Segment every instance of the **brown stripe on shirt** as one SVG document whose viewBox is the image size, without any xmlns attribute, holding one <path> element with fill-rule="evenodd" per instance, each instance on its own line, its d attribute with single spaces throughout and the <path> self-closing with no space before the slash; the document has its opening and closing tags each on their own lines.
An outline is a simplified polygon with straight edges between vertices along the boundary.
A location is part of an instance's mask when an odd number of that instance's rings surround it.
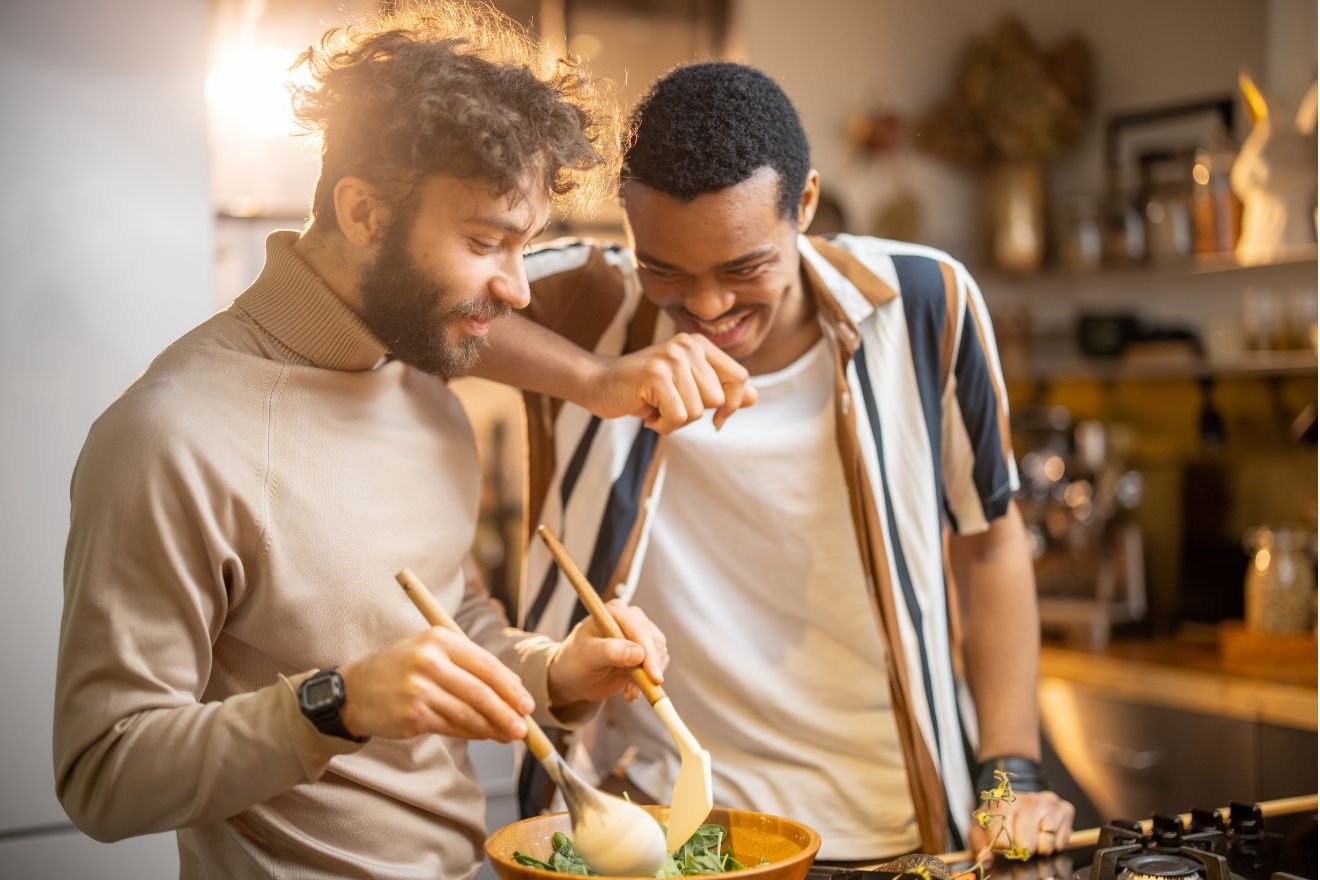
<svg viewBox="0 0 1320 880">
<path fill-rule="evenodd" d="M 823 238 L 811 237 L 810 241 L 815 250 L 831 264 L 844 277 L 854 285 L 873 306 L 878 306 L 896 297 L 897 293 L 890 285 L 868 268 L 854 255 Z"/>
<path fill-rule="evenodd" d="M 850 501 L 850 507 L 862 562 L 871 588 L 868 593 L 886 638 L 886 667 L 896 722 L 923 851 L 936 852 L 945 849 L 948 806 L 937 770 L 914 714 L 905 658 L 894 655 L 904 643 L 900 632 L 879 517 L 856 432 L 856 406 L 847 383 L 846 370 L 850 357 L 845 348 L 835 341 L 837 355 L 835 364 L 836 436 Z"/>
<path fill-rule="evenodd" d="M 958 293 L 956 276 L 952 267 L 947 263 L 940 261 L 939 266 L 944 283 L 946 304 L 940 349 L 941 355 L 941 374 L 946 384 L 951 373 L 955 339 L 957 335 L 957 321 Z"/>
</svg>

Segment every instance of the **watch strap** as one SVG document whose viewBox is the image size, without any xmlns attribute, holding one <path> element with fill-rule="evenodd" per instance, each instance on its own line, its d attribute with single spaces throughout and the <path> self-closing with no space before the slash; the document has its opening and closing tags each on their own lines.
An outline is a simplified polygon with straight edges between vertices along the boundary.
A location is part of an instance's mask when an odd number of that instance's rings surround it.
<svg viewBox="0 0 1320 880">
<path fill-rule="evenodd" d="M 349 732 L 343 722 L 341 711 L 346 698 L 342 678 L 335 667 L 329 667 L 318 671 L 304 680 L 299 690 L 299 702 L 301 711 L 321 733 L 356 742 L 365 742 L 367 738 L 355 736 Z M 312 685 L 327 679 L 333 680 L 339 699 L 320 706 L 310 706 L 306 697 L 306 692 Z"/>
<path fill-rule="evenodd" d="M 319 722 L 314 722 L 320 731 L 329 735 L 361 743 L 366 741 L 365 737 L 355 736 L 348 731 L 344 724 L 339 710 L 335 710 L 332 714 L 328 714 Z"/>
<path fill-rule="evenodd" d="M 1009 781 L 1013 791 L 1019 793 L 1033 793 L 1053 790 L 1042 772 L 1039 761 L 1020 756 L 995 756 L 981 761 L 977 766 L 974 782 L 977 795 L 996 787 L 995 771 L 1000 771 L 1010 774 Z"/>
</svg>

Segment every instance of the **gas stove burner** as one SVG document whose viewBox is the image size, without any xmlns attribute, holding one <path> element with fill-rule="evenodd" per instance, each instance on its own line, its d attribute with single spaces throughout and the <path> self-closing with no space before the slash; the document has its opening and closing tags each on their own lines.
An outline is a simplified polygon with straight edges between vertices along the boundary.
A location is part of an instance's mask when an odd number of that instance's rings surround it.
<svg viewBox="0 0 1320 880">
<path fill-rule="evenodd" d="M 1133 855 L 1124 864 L 1125 869 L 1119 876 L 1119 880 L 1168 880 L 1172 878 L 1199 877 L 1200 864 L 1195 860 L 1179 855 L 1156 853 Z"/>
<path fill-rule="evenodd" d="M 1190 826 L 1177 816 L 1154 814 L 1148 828 L 1135 821 L 1118 819 L 1101 827 L 1095 849 L 1076 848 L 1069 865 L 1071 872 L 1057 874 L 1065 880 L 1298 880 L 1316 877 L 1316 815 L 1314 806 L 1279 812 L 1266 821 L 1259 805 L 1232 803 L 1229 810 L 1192 810 Z M 990 880 L 1012 880 L 1005 873 Z"/>
<path fill-rule="evenodd" d="M 1265 827 L 1259 806 L 1234 803 L 1227 819 L 1220 810 L 1193 810 L 1190 828 L 1177 816 L 1153 814 L 1149 829 L 1134 821 L 1116 820 L 1102 827 L 1091 864 L 1073 872 L 1071 880 L 1252 880 L 1282 880 L 1280 873 L 1314 878 L 1315 842 L 1315 813 L 1291 819 L 1281 818 L 1274 832 Z M 1301 872 L 1285 869 L 1301 864 Z"/>
<path fill-rule="evenodd" d="M 1223 853 L 1227 850 L 1227 839 L 1224 833 L 1216 828 L 1202 826 L 1189 832 L 1180 817 L 1157 814 L 1152 817 L 1152 826 L 1149 833 L 1144 833 L 1139 823 L 1120 821 L 1111 822 L 1100 833 L 1100 844 L 1091 867 L 1075 874 L 1073 880 L 1234 880 Z"/>
<path fill-rule="evenodd" d="M 1098 850 L 1093 863 L 1076 871 L 1071 880 L 1245 880 L 1240 876 L 1231 872 L 1224 856 L 1187 846 L 1177 853 L 1140 851 L 1139 846 L 1130 845 Z"/>
</svg>

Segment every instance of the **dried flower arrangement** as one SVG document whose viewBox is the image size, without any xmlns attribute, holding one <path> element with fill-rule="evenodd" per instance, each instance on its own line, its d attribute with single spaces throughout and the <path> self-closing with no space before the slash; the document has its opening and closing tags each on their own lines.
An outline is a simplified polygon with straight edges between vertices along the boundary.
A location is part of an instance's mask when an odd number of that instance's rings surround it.
<svg viewBox="0 0 1320 880">
<path fill-rule="evenodd" d="M 972 41 L 965 53 L 953 94 L 938 103 L 914 125 L 914 144 L 922 151 L 963 167 L 984 167 L 1000 160 L 1052 161 L 1077 143 L 1082 135 L 1091 101 L 1091 53 L 1088 43 L 1073 35 L 1048 51 L 1038 48 L 1019 19 L 1007 16 L 985 37 Z"/>
</svg>

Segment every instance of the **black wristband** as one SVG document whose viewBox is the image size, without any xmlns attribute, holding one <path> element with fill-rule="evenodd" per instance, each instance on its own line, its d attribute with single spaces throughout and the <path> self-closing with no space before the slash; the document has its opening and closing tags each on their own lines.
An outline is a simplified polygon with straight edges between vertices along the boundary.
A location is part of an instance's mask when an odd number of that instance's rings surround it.
<svg viewBox="0 0 1320 880">
<path fill-rule="evenodd" d="M 321 733 L 359 743 L 366 742 L 366 738 L 352 735 L 343 723 L 341 711 L 346 699 L 342 677 L 333 666 L 318 671 L 303 681 L 298 690 L 298 699 L 301 712 Z"/>
<path fill-rule="evenodd" d="M 1019 793 L 1032 793 L 1052 790 L 1048 781 L 1043 775 L 1038 761 L 1019 756 L 996 756 L 981 761 L 977 766 L 974 782 L 976 794 L 979 798 L 982 792 L 995 788 L 998 783 L 995 777 L 995 771 L 1001 771 L 1011 774 L 1009 781 L 1013 791 Z"/>
</svg>

